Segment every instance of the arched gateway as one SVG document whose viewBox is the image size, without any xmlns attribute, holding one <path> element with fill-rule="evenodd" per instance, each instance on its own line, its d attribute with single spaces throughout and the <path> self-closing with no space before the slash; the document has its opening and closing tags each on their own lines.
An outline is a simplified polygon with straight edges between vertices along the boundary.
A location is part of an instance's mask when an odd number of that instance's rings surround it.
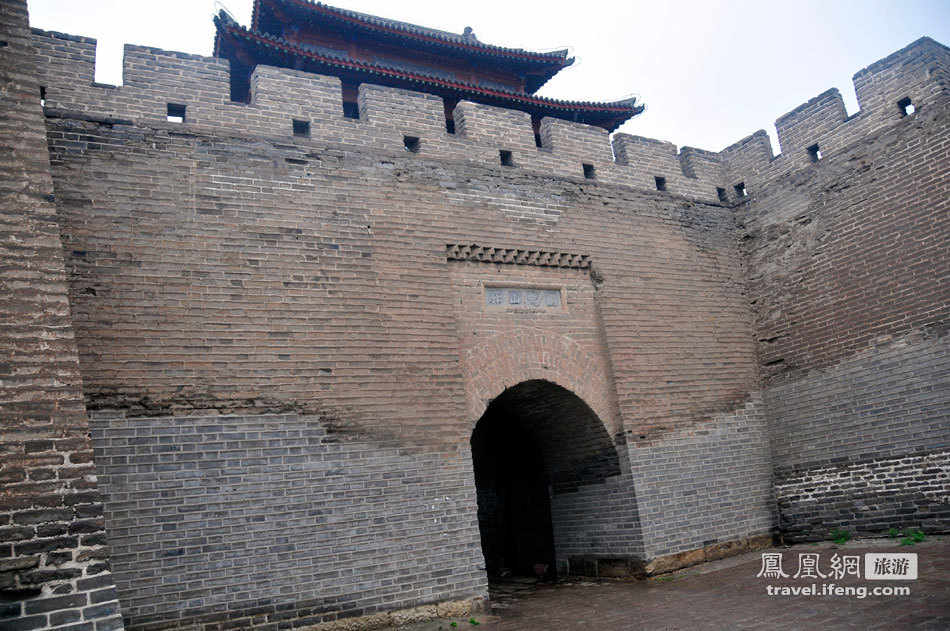
<svg viewBox="0 0 950 631">
<path fill-rule="evenodd" d="M 634 571 L 628 548 L 639 536 L 632 485 L 624 479 L 619 453 L 605 427 L 593 410 L 579 396 L 547 380 L 527 380 L 507 389 L 490 403 L 473 430 L 471 445 L 478 501 L 478 517 L 482 548 L 489 578 L 509 574 L 533 575 L 547 565 L 547 573 L 606 574 L 628 574 Z"/>
</svg>

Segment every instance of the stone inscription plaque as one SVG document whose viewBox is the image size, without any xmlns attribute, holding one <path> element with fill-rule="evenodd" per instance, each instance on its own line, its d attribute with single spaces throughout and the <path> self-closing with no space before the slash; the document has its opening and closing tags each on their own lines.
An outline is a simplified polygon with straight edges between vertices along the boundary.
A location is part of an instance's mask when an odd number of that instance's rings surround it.
<svg viewBox="0 0 950 631">
<path fill-rule="evenodd" d="M 490 308 L 516 308 L 536 310 L 549 310 L 561 308 L 561 290 L 553 289 L 527 288 L 521 287 L 485 287 L 485 294 L 486 305 Z"/>
</svg>

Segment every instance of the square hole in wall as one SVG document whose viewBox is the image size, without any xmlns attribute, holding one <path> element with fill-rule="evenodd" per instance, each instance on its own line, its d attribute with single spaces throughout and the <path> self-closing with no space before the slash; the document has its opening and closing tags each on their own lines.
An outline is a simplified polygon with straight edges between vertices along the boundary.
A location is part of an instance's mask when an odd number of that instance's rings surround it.
<svg viewBox="0 0 950 631">
<path fill-rule="evenodd" d="M 513 155 L 511 151 L 505 150 L 499 150 L 500 157 L 500 161 L 502 165 L 507 166 L 514 166 Z"/>
<path fill-rule="evenodd" d="M 310 122 L 302 120 L 292 119 L 293 136 L 299 137 L 310 138 Z"/>
<path fill-rule="evenodd" d="M 45 106 L 46 100 L 46 87 L 41 85 L 39 89 L 40 93 L 40 100 L 41 106 Z"/>
<path fill-rule="evenodd" d="M 446 126 L 446 132 L 450 134 L 456 134 L 456 128 L 454 116 L 455 108 L 459 102 L 455 99 L 443 98 L 443 103 Z"/>
<path fill-rule="evenodd" d="M 744 198 L 749 195 L 743 181 L 734 185 L 734 190 L 738 198 Z"/>
<path fill-rule="evenodd" d="M 585 179 L 596 179 L 595 169 L 594 165 L 586 163 L 582 163 L 583 171 Z"/>
<path fill-rule="evenodd" d="M 540 131 L 541 117 L 537 115 L 531 115 L 531 121 L 534 135 L 535 143 L 536 147 L 541 148 L 543 147 L 542 139 Z"/>
<path fill-rule="evenodd" d="M 420 140 L 418 137 L 408 136 L 404 136 L 404 148 L 409 152 L 414 153 L 418 153 L 420 146 Z"/>
<path fill-rule="evenodd" d="M 167 122 L 176 123 L 184 123 L 186 116 L 186 106 L 181 104 L 167 103 Z"/>
<path fill-rule="evenodd" d="M 906 97 L 897 102 L 897 104 L 900 109 L 902 116 L 907 116 L 911 115 L 915 113 L 916 109 L 909 97 Z"/>
<path fill-rule="evenodd" d="M 359 102 L 359 83 L 341 78 L 341 92 L 343 116 L 350 119 L 360 119 Z"/>
<path fill-rule="evenodd" d="M 360 118 L 359 107 L 358 102 L 354 101 L 343 101 L 343 114 L 345 118 L 356 119 L 358 120 Z"/>
<path fill-rule="evenodd" d="M 666 191 L 667 187 L 666 178 L 659 176 L 655 176 L 655 183 L 657 191 Z"/>
<path fill-rule="evenodd" d="M 807 151 L 811 162 L 815 163 L 819 162 L 822 158 L 822 154 L 818 144 L 815 144 L 807 148 Z"/>
<path fill-rule="evenodd" d="M 728 202 L 727 194 L 725 189 L 716 187 L 717 196 L 720 202 Z"/>
</svg>

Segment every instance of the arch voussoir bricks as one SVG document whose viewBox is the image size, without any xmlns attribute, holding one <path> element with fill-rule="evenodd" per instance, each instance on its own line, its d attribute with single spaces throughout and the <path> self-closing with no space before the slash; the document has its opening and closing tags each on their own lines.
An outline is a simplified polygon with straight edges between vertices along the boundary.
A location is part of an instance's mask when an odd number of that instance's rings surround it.
<svg viewBox="0 0 950 631">
<path fill-rule="evenodd" d="M 607 432 L 612 436 L 621 431 L 620 420 L 613 415 L 609 401 L 610 394 L 606 375 L 608 368 L 604 360 L 565 336 L 542 332 L 525 332 L 519 331 L 498 334 L 469 349 L 463 349 L 460 354 L 460 365 L 466 384 L 467 415 L 472 429 L 489 404 L 507 389 L 523 382 L 534 380 L 550 381 L 572 392 L 587 404 L 604 424 Z"/>
</svg>

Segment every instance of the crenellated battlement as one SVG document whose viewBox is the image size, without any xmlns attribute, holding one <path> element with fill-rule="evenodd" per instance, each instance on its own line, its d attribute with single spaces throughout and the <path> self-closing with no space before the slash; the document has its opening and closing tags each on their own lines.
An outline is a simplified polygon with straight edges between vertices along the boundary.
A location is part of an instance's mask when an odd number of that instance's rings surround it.
<svg viewBox="0 0 950 631">
<path fill-rule="evenodd" d="M 641 188 L 664 188 L 668 191 L 680 191 L 691 197 L 704 198 L 709 184 L 713 183 L 713 192 L 721 188 L 722 176 L 721 161 L 718 154 L 686 146 L 680 152 L 673 143 L 621 133 L 614 135 L 613 143 L 614 153 L 618 162 L 630 169 L 634 179 L 634 186 Z"/>
<path fill-rule="evenodd" d="M 125 47 L 122 87 L 94 84 L 96 40 L 33 30 L 47 113 L 77 113 L 147 125 L 182 125 L 196 132 L 205 128 L 240 134 L 295 137 L 298 142 L 335 143 L 397 152 L 412 151 L 425 158 L 460 160 L 652 190 L 662 190 L 718 204 L 722 175 L 717 154 L 686 148 L 678 155 L 675 145 L 619 134 L 612 140 L 603 128 L 551 118 L 542 118 L 537 138 L 528 113 L 464 101 L 454 106 L 455 133 L 448 132 L 444 100 L 430 94 L 363 83 L 358 90 L 359 119 L 344 116 L 342 86 L 338 78 L 267 66 L 258 66 L 250 80 L 251 95 L 248 104 L 230 101 L 229 61 L 129 45 Z"/>
<path fill-rule="evenodd" d="M 770 182 L 795 170 L 808 167 L 922 110 L 947 107 L 950 90 L 950 49 L 931 39 L 924 37 L 855 74 L 853 80 L 860 108 L 859 112 L 848 117 L 840 92 L 833 88 L 808 101 L 777 119 L 775 124 L 781 153 L 774 154 L 766 132 L 761 130 L 720 152 L 725 176 L 729 182 L 730 194 L 735 195 L 736 188 L 742 186 L 752 195 Z"/>
<path fill-rule="evenodd" d="M 299 142 L 335 143 L 393 151 L 411 151 L 427 158 L 469 161 L 676 194 L 712 203 L 740 200 L 776 178 L 810 165 L 909 115 L 908 103 L 918 110 L 946 103 L 950 82 L 950 49 L 926 37 L 855 74 L 854 80 L 862 110 L 849 118 L 837 88 L 826 91 L 776 120 L 781 153 L 775 155 L 765 131 L 760 131 L 717 153 L 686 147 L 679 150 L 671 143 L 620 133 L 611 138 L 602 128 L 550 118 L 542 119 L 537 137 L 529 114 L 462 100 L 454 109 L 454 133 L 448 132 L 444 100 L 434 95 L 363 83 L 359 89 L 359 119 L 344 116 L 342 86 L 338 78 L 261 65 L 252 76 L 250 103 L 231 102 L 229 61 L 127 44 L 123 64 L 123 86 L 106 86 L 95 83 L 95 39 L 33 30 L 40 79 L 47 111 L 86 114 L 149 125 L 183 125 L 191 129 L 215 128 L 238 134 L 296 137 Z"/>
</svg>

